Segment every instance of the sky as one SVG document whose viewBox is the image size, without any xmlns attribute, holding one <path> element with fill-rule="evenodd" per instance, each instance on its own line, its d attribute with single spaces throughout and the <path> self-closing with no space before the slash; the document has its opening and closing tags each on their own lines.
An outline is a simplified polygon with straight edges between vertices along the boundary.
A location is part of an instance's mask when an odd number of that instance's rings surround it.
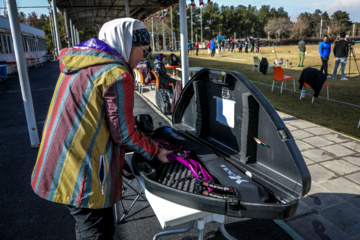
<svg viewBox="0 0 360 240">
<path fill-rule="evenodd" d="M 303 12 L 308 12 L 313 13 L 316 9 L 320 9 L 322 12 L 327 11 L 330 17 L 335 11 L 341 10 L 349 13 L 350 20 L 354 22 L 360 22 L 360 0 L 275 0 L 211 0 L 221 5 L 232 5 L 236 6 L 241 5 L 247 6 L 250 4 L 257 7 L 258 9 L 263 5 L 269 5 L 276 8 L 283 7 L 285 11 L 287 11 L 292 21 L 296 21 L 296 17 Z M 17 0 L 18 7 L 35 6 L 49 6 L 48 0 Z M 26 14 L 34 11 L 39 14 L 48 14 L 48 9 L 44 8 L 22 8 L 18 9 Z M 0 0 L 3 7 L 5 0 Z M 199 4 L 199 0 L 194 0 L 197 5 Z M 191 1 L 186 1 L 189 3 Z M 203 2 L 207 2 L 206 0 Z"/>
</svg>

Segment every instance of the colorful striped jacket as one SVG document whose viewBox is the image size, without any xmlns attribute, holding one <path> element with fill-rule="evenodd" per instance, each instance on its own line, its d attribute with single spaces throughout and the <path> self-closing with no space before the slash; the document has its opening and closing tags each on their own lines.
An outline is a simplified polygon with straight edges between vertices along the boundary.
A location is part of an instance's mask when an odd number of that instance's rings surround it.
<svg viewBox="0 0 360 240">
<path fill-rule="evenodd" d="M 132 71 L 125 61 L 113 50 L 105 51 L 109 47 L 101 48 L 93 45 L 107 45 L 98 39 L 90 39 L 92 47 L 79 47 L 63 49 L 60 54 L 59 59 L 61 72 L 56 85 L 44 126 L 41 143 L 36 163 L 31 178 L 31 185 L 35 193 L 41 197 L 50 201 L 80 207 L 96 209 L 110 207 L 121 199 L 122 183 L 122 166 L 125 148 L 138 152 L 144 157 L 150 160 L 159 152 L 156 144 L 148 141 L 146 137 L 136 130 L 133 115 L 133 95 L 134 87 Z"/>
</svg>

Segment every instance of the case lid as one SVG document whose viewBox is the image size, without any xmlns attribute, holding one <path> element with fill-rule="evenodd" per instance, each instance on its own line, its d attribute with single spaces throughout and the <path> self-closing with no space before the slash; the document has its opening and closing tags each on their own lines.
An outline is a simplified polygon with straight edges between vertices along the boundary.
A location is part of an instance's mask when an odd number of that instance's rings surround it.
<svg viewBox="0 0 360 240">
<path fill-rule="evenodd" d="M 210 148 L 218 154 L 223 156 L 237 167 L 251 176 L 256 181 L 271 191 L 278 192 L 283 192 L 295 198 L 299 198 L 304 195 L 310 190 L 311 180 L 309 172 L 300 152 L 291 134 L 273 107 L 258 89 L 245 77 L 241 73 L 212 69 L 202 69 L 188 83 L 183 90 L 175 107 L 172 121 L 176 129 Z"/>
</svg>

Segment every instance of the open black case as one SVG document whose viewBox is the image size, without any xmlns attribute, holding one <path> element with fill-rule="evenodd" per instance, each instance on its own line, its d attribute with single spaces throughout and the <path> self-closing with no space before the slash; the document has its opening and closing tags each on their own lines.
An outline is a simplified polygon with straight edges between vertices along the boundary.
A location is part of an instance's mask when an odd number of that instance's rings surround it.
<svg viewBox="0 0 360 240">
<path fill-rule="evenodd" d="M 143 177 L 147 190 L 160 197 L 182 205 L 201 210 L 230 216 L 266 219 L 284 219 L 293 215 L 296 211 L 300 198 L 310 191 L 311 178 L 303 158 L 291 134 L 272 106 L 262 94 L 247 78 L 236 72 L 211 69 L 202 69 L 188 83 L 183 90 L 177 103 L 172 117 L 173 127 L 163 126 L 153 131 L 150 138 L 155 139 L 162 139 L 176 147 L 189 151 L 191 158 L 201 163 L 213 177 L 216 184 L 233 188 L 239 188 L 235 195 L 219 191 L 219 196 L 204 195 L 199 192 L 199 181 L 193 177 L 189 169 L 177 161 L 162 165 L 159 161 L 146 161 L 139 155 L 135 154 L 132 163 L 135 173 Z M 252 184 L 251 189 L 245 188 L 248 183 Z"/>
</svg>

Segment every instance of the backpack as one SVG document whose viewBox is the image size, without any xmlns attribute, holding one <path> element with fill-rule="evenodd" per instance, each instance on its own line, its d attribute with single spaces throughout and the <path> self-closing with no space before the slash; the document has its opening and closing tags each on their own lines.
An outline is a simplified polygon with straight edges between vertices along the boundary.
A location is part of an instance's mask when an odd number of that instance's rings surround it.
<svg viewBox="0 0 360 240">
<path fill-rule="evenodd" d="M 145 86 L 146 85 L 148 85 L 152 79 L 154 79 L 151 72 L 152 69 L 149 61 L 143 61 L 145 62 L 141 62 L 135 67 L 141 71 L 144 77 Z"/>
<path fill-rule="evenodd" d="M 181 62 L 179 58 L 174 54 L 170 54 L 168 58 L 168 64 L 172 66 L 181 66 Z"/>
<path fill-rule="evenodd" d="M 260 73 L 261 71 L 264 75 L 268 72 L 267 71 L 269 64 L 267 60 L 267 58 L 262 58 L 260 64 Z"/>
</svg>

